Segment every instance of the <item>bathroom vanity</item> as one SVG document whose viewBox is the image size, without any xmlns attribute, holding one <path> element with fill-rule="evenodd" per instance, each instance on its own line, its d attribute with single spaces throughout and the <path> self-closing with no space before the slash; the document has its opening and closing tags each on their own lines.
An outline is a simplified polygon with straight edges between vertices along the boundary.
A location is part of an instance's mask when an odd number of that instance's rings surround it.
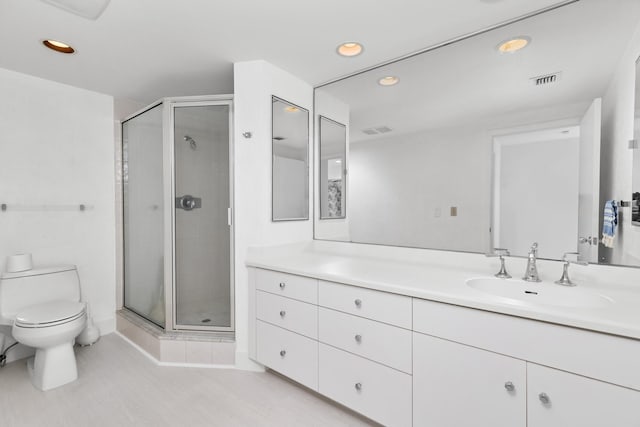
<svg viewBox="0 0 640 427">
<path fill-rule="evenodd" d="M 491 278 L 495 265 L 480 255 L 457 254 L 459 266 L 428 259 L 387 257 L 380 254 L 333 251 L 332 244 L 315 242 L 309 244 L 257 249 L 249 252 L 249 284 L 250 356 L 259 363 L 383 425 L 404 426 L 526 426 L 533 427 L 640 426 L 640 293 L 628 286 L 609 286 L 603 289 L 586 283 L 562 290 L 581 294 L 573 303 L 571 294 L 552 295 L 557 300 L 538 302 L 529 293 L 522 299 L 488 293 L 467 284 L 470 278 Z M 560 269 L 560 263 L 548 262 L 542 266 L 543 283 L 527 286 L 535 293 L 556 285 L 546 280 L 551 269 Z M 521 269 L 522 260 L 511 260 L 512 270 Z M 580 297 L 587 294 L 603 298 L 590 300 Z"/>
</svg>

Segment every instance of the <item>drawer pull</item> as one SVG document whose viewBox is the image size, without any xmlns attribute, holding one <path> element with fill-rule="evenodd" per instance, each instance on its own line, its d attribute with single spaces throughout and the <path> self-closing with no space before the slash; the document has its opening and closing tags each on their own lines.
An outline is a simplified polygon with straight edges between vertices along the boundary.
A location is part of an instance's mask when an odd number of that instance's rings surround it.
<svg viewBox="0 0 640 427">
<path fill-rule="evenodd" d="M 360 299 L 356 299 L 354 302 L 356 307 L 360 308 L 362 305 L 362 301 Z"/>
<path fill-rule="evenodd" d="M 544 393 L 540 393 L 538 397 L 541 402 L 546 405 L 550 403 L 550 399 L 548 395 L 547 394 L 543 392 Z"/>
<path fill-rule="evenodd" d="M 357 383 L 355 384 L 355 388 L 357 391 L 361 391 L 362 389 L 362 385 L 361 383 Z"/>
<path fill-rule="evenodd" d="M 355 336 L 355 341 L 359 343 L 362 341 L 362 336 L 358 334 L 356 335 Z"/>
<path fill-rule="evenodd" d="M 280 316 L 283 318 L 284 318 L 286 314 L 287 313 L 283 310 L 279 312 Z"/>
<path fill-rule="evenodd" d="M 507 391 L 511 392 L 515 390 L 515 388 L 514 384 L 510 381 L 509 381 L 505 383 L 504 386 Z"/>
<path fill-rule="evenodd" d="M 280 356 L 283 357 L 285 357 L 286 353 L 286 352 L 285 350 L 281 350 L 280 352 Z"/>
<path fill-rule="evenodd" d="M 284 289 L 286 285 L 285 282 L 280 282 L 279 285 L 280 289 Z"/>
</svg>

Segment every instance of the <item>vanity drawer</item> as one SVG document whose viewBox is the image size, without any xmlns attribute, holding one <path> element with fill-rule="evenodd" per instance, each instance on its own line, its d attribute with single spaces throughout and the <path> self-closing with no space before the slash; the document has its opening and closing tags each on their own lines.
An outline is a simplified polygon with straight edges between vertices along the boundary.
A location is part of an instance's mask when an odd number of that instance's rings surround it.
<svg viewBox="0 0 640 427">
<path fill-rule="evenodd" d="M 319 281 L 319 305 L 363 317 L 402 327 L 411 330 L 412 318 L 412 303 L 410 297 L 330 282 Z"/>
<path fill-rule="evenodd" d="M 317 289 L 318 283 L 317 279 L 262 269 L 256 269 L 256 289 L 291 298 L 315 304 L 317 303 Z"/>
<path fill-rule="evenodd" d="M 320 371 L 319 376 L 319 391 L 328 397 L 386 426 L 410 426 L 412 421 L 412 383 L 411 376 L 343 351 L 334 348 L 320 343 L 319 348 Z"/>
<path fill-rule="evenodd" d="M 412 370 L 412 332 L 408 330 L 371 320 L 320 307 L 319 312 L 319 341 L 337 347 L 410 374 Z"/>
<path fill-rule="evenodd" d="M 317 339 L 318 333 L 318 308 L 314 305 L 257 290 L 257 299 L 256 314 L 257 318 L 264 321 L 303 335 L 312 338 Z"/>
<path fill-rule="evenodd" d="M 257 360 L 264 365 L 314 390 L 318 390 L 318 342 L 308 338 L 258 320 L 256 325 L 257 331 Z"/>
</svg>

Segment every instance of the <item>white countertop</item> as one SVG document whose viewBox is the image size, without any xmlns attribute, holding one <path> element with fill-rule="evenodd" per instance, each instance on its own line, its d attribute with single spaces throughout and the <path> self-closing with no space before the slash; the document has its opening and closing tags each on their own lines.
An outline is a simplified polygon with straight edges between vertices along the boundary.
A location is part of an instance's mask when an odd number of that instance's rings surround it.
<svg viewBox="0 0 640 427">
<path fill-rule="evenodd" d="M 613 302 L 602 307 L 571 307 L 527 303 L 491 295 L 467 286 L 465 280 L 478 277 L 491 277 L 496 270 L 496 261 L 477 254 L 442 253 L 435 251 L 422 251 L 419 257 L 411 256 L 410 250 L 399 248 L 367 249 L 363 251 L 344 250 L 346 244 L 333 244 L 327 242 L 309 243 L 267 247 L 251 248 L 247 256 L 247 266 L 268 269 L 419 298 L 585 329 L 632 338 L 640 340 L 640 270 L 631 271 L 633 278 L 638 277 L 638 285 L 610 283 L 603 284 L 602 276 L 609 274 L 609 270 L 594 268 L 581 270 L 579 285 L 573 288 L 600 294 L 611 298 Z M 561 263 L 552 261 L 539 261 L 539 269 L 545 282 L 541 286 L 560 286 L 543 276 L 541 267 L 561 273 Z M 511 273 L 520 272 L 524 259 L 507 259 L 507 267 L 513 266 Z M 589 281 L 589 271 L 594 277 Z M 442 262 L 443 257 L 447 257 L 447 262 Z M 532 288 L 540 285 L 532 283 Z"/>
</svg>

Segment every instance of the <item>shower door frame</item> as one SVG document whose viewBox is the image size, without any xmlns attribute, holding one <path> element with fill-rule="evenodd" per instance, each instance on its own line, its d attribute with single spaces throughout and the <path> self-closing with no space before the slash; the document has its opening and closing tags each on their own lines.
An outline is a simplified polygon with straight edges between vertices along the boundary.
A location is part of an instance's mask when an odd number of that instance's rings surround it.
<svg viewBox="0 0 640 427">
<path fill-rule="evenodd" d="M 233 95 L 213 95 L 209 96 L 193 96 L 164 98 L 163 137 L 164 160 L 163 171 L 165 184 L 164 189 L 165 201 L 164 205 L 165 213 L 164 234 L 172 238 L 165 239 L 164 246 L 165 261 L 164 265 L 165 275 L 165 330 L 188 331 L 212 331 L 233 333 L 235 329 L 235 312 L 234 231 L 235 226 L 234 215 L 234 186 L 233 101 Z M 175 108 L 187 107 L 210 106 L 225 105 L 229 107 L 229 201 L 228 214 L 230 263 L 229 267 L 230 305 L 230 326 L 203 326 L 179 324 L 177 320 L 177 288 L 175 243 L 176 239 L 175 220 L 175 161 L 174 132 L 175 126 L 174 119 Z"/>
</svg>

